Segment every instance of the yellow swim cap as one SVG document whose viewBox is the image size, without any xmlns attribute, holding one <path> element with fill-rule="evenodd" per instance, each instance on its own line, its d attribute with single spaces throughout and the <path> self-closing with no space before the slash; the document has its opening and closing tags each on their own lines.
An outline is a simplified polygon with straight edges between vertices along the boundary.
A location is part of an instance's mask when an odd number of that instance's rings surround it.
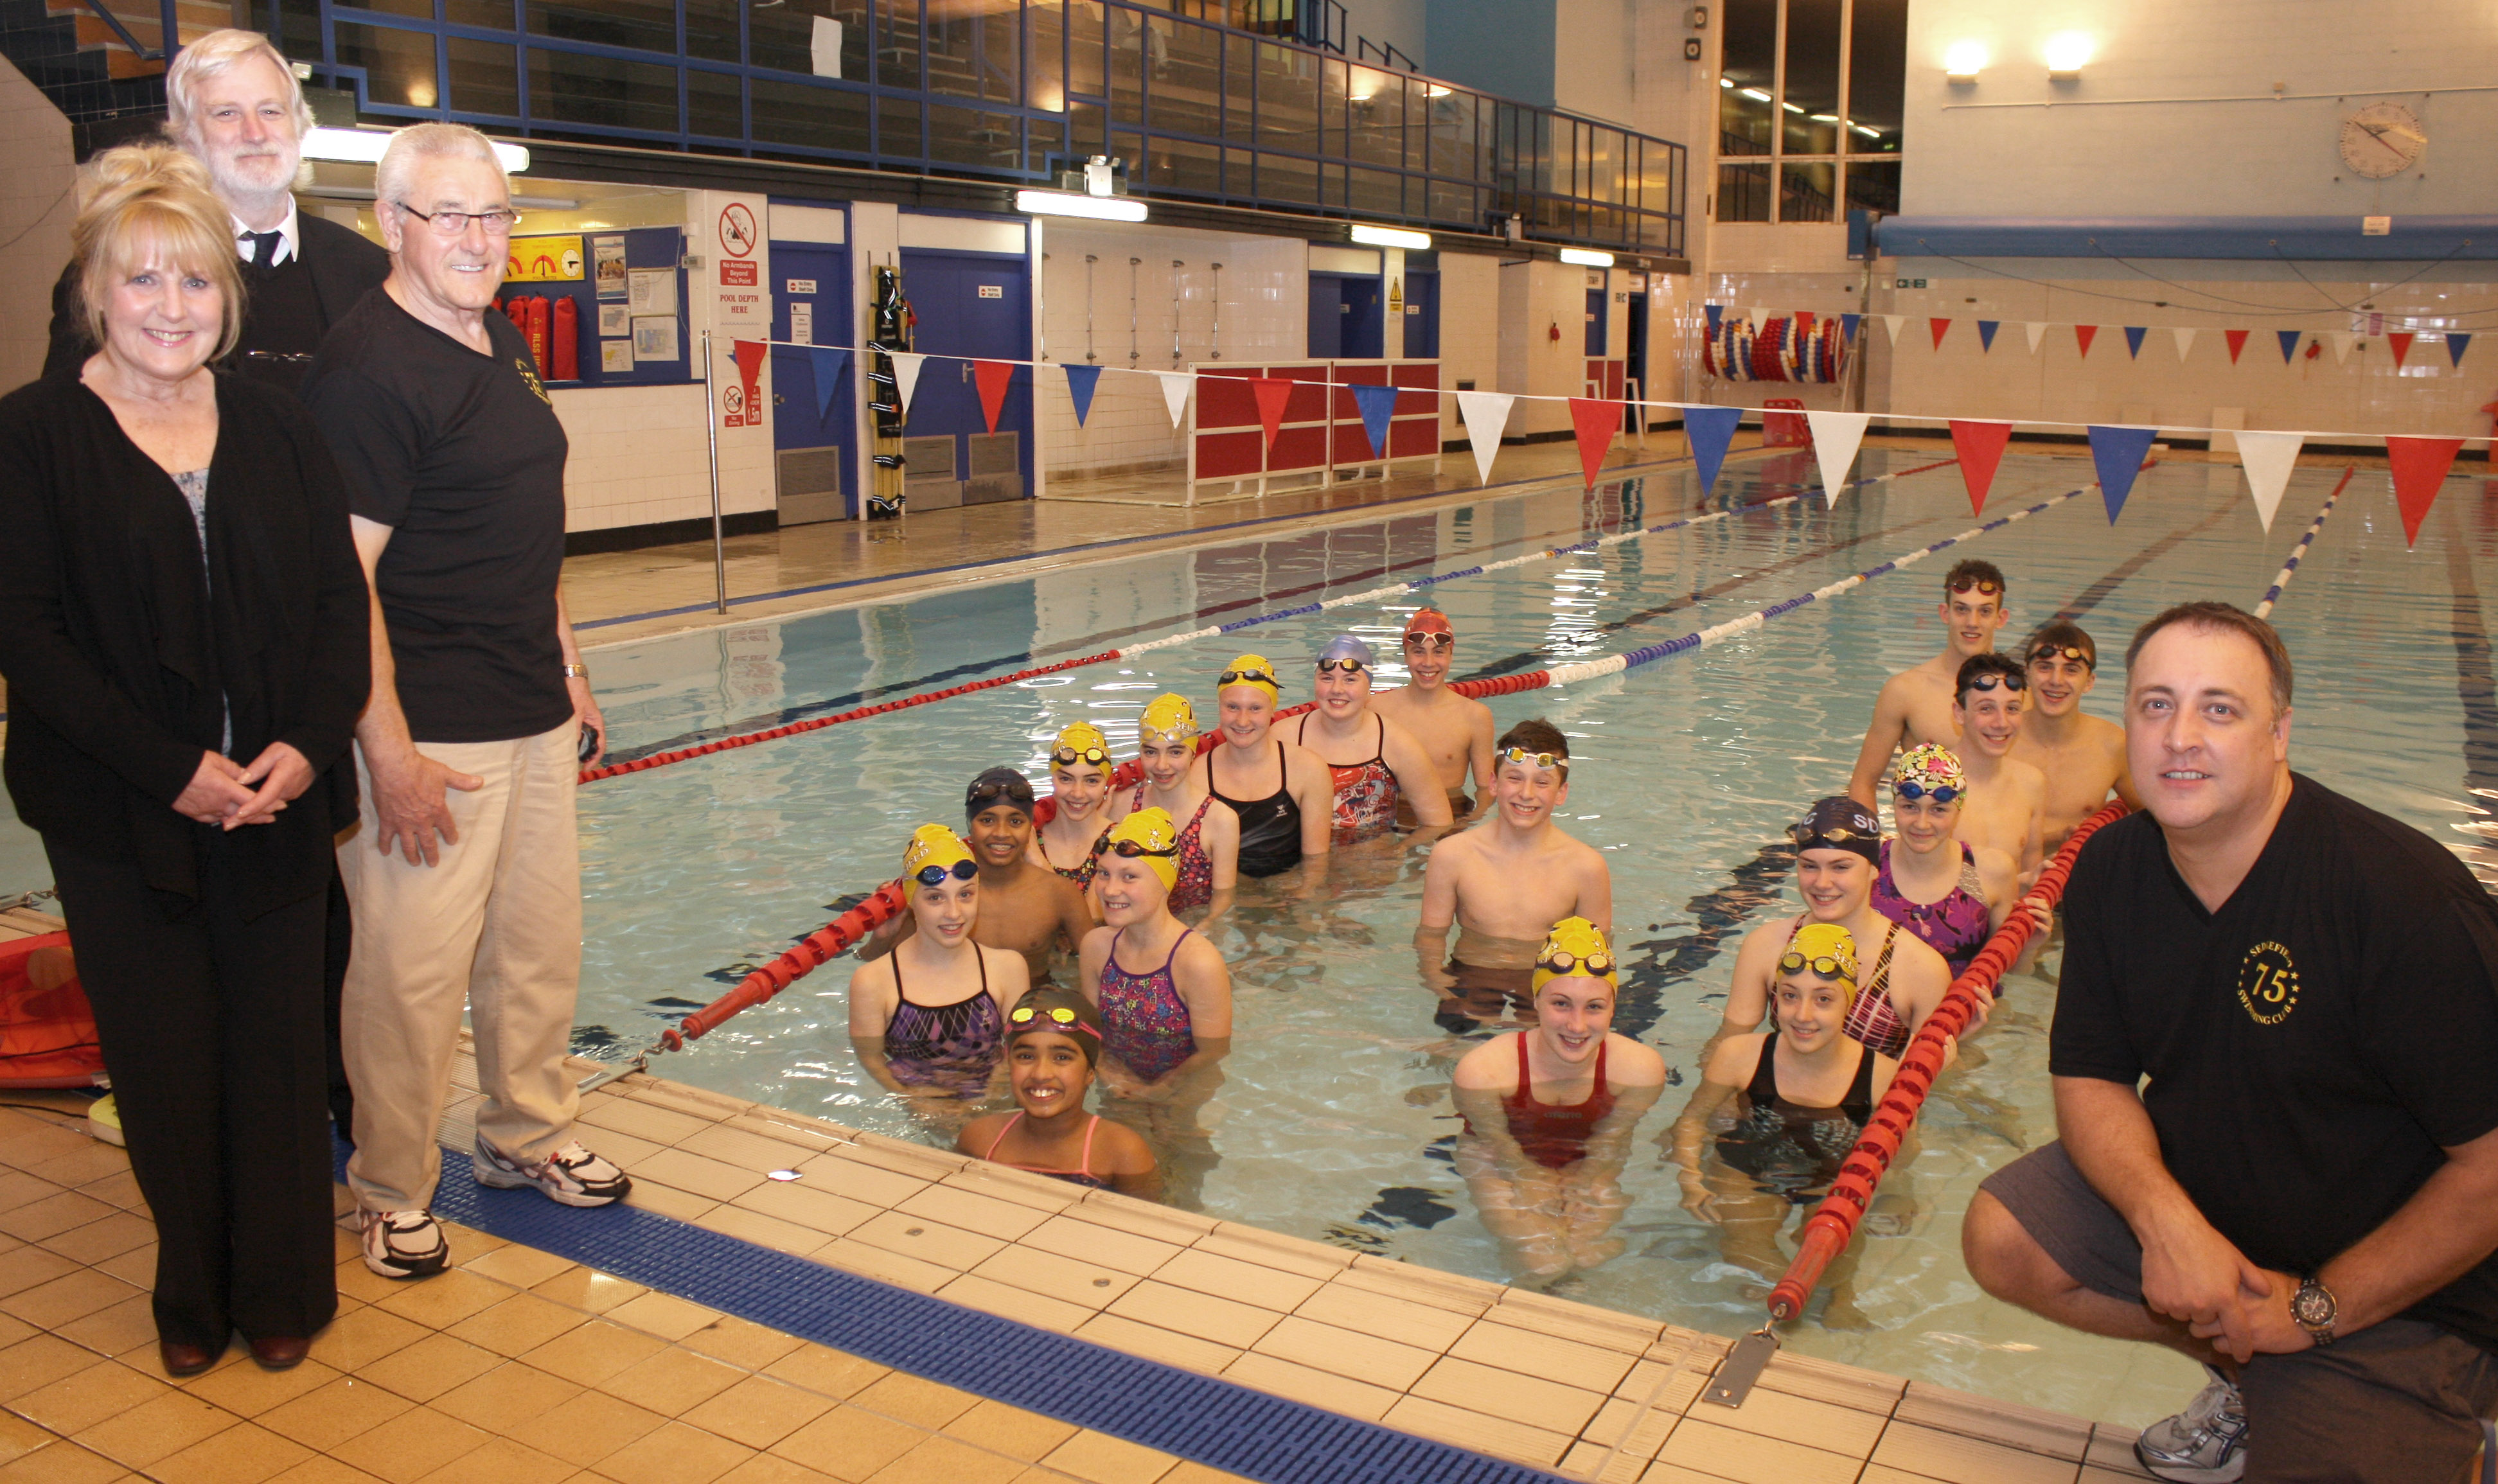
<svg viewBox="0 0 2498 1484">
<path fill-rule="evenodd" d="M 1541 949 L 1531 979 L 1531 993 L 1538 993 L 1551 980 L 1572 977 L 1598 979 L 1617 984 L 1614 958 L 1605 933 L 1585 918 L 1571 917 L 1553 925 Z"/>
<path fill-rule="evenodd" d="M 949 874 L 958 879 L 969 879 L 977 872 L 974 857 L 965 843 L 949 827 L 934 823 L 920 825 L 912 836 L 904 854 L 901 884 L 906 903 L 912 900 L 920 885 L 936 885 Z"/>
<path fill-rule="evenodd" d="M 1847 929 L 1838 924 L 1817 922 L 1807 924 L 1792 937 L 1778 966 L 1781 977 L 1809 971 L 1844 984 L 1851 1009 L 1857 991 L 1858 964 L 1855 942 Z"/>
<path fill-rule="evenodd" d="M 1134 811 L 1112 827 L 1096 846 L 1096 855 L 1114 853 L 1121 855 L 1142 858 L 1161 880 L 1168 891 L 1175 887 L 1178 872 L 1176 828 L 1170 815 L 1157 806 Z"/>
<path fill-rule="evenodd" d="M 1265 657 L 1254 654 L 1244 654 L 1235 658 L 1218 676 L 1217 694 L 1233 685 L 1250 685 L 1263 687 L 1268 691 L 1271 700 L 1280 700 L 1280 685 L 1271 662 Z"/>
<path fill-rule="evenodd" d="M 1201 731 L 1192 704 L 1185 696 L 1168 693 L 1158 696 L 1145 707 L 1139 722 L 1140 738 L 1149 742 L 1167 742 L 1198 737 Z"/>
<path fill-rule="evenodd" d="M 1091 723 L 1079 722 L 1066 726 L 1056 737 L 1050 759 L 1053 766 L 1062 767 L 1087 763 L 1107 768 L 1111 762 L 1106 737 Z"/>
</svg>

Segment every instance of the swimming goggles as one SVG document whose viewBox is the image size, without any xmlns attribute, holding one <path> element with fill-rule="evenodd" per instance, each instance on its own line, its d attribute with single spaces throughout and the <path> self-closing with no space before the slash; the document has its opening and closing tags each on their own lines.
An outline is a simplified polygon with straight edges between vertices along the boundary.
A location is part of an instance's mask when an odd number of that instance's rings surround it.
<svg viewBox="0 0 2498 1484">
<path fill-rule="evenodd" d="M 1809 847 L 1809 843 L 1817 840 L 1828 842 L 1832 848 L 1844 848 L 1846 842 L 1858 840 L 1876 841 L 1880 838 L 1878 831 L 1870 832 L 1851 828 L 1845 825 L 1835 825 L 1825 828 L 1817 828 L 1811 821 L 1808 820 L 1789 826 L 1787 832 L 1789 839 L 1800 847 Z"/>
<path fill-rule="evenodd" d="M 1946 785 L 1930 788 L 1903 778 L 1893 785 L 1899 796 L 1912 801 L 1929 797 L 1938 805 L 1947 805 L 1960 798 L 1965 790 Z"/>
<path fill-rule="evenodd" d="M 1965 593 L 1973 591 L 1985 596 L 1999 596 L 2003 590 L 2002 585 L 1982 578 L 1969 577 L 1957 584 L 1949 586 L 1948 591 L 1955 593 Z"/>
<path fill-rule="evenodd" d="M 1999 682 L 2003 689 L 2015 692 L 2027 691 L 2027 678 L 2024 674 L 1989 672 L 1971 677 L 1967 686 L 1967 690 L 1991 693 L 1999 689 Z"/>
<path fill-rule="evenodd" d="M 1364 673 L 1368 667 L 1359 659 L 1346 657 L 1342 658 L 1322 658 L 1315 662 L 1319 673 L 1324 674 L 1333 670 L 1340 670 L 1347 674 Z"/>
<path fill-rule="evenodd" d="M 1018 1006 L 1009 1013 L 1009 1020 L 1016 1026 L 1028 1025 L 1037 1018 L 1044 1016 L 1058 1028 L 1064 1031 L 1099 1035 L 1093 1026 L 1082 1021 L 1073 1010 L 1061 1006 L 1041 1011 L 1030 1006 Z"/>
<path fill-rule="evenodd" d="M 1410 649 L 1424 649 L 1445 651 L 1454 650 L 1454 636 L 1447 633 L 1425 632 L 1410 632 L 1403 636 L 1403 647 Z"/>
<path fill-rule="evenodd" d="M 1023 806 L 1028 814 L 1035 801 L 1035 793 L 1029 782 L 1018 779 L 976 783 L 967 790 L 967 800 L 976 806 L 982 805 L 1001 799 Z"/>
<path fill-rule="evenodd" d="M 1568 757 L 1546 752 L 1530 752 L 1523 748 L 1514 746 L 1498 751 L 1494 765 L 1507 762 L 1522 762 L 1529 763 L 1541 769 L 1557 770 L 1566 775 L 1569 763 Z"/>
<path fill-rule="evenodd" d="M 1050 755 L 1052 762 L 1061 766 L 1072 766 L 1079 762 L 1089 763 L 1099 766 L 1106 766 L 1110 759 L 1107 751 L 1098 747 L 1089 747 L 1080 751 L 1072 747 L 1058 747 Z"/>
<path fill-rule="evenodd" d="M 1596 952 L 1582 955 L 1564 949 L 1551 949 L 1538 958 L 1536 968 L 1553 971 L 1556 978 L 1579 974 L 1596 978 L 1609 978 L 1614 973 L 1615 961 L 1609 952 Z"/>
<path fill-rule="evenodd" d="M 1280 683 L 1270 671 L 1258 669 L 1236 670 L 1229 669 L 1220 673 L 1217 678 L 1218 688 L 1227 688 L 1241 683 L 1262 684 L 1280 690 Z"/>
<path fill-rule="evenodd" d="M 2027 662 L 2034 664 L 2043 660 L 2062 660 L 2078 662 L 2095 671 L 2095 660 L 2087 651 L 2077 646 L 2062 646 L 2049 644 L 2032 648 Z"/>
<path fill-rule="evenodd" d="M 972 880 L 977 873 L 977 862 L 968 857 L 954 862 L 949 866 L 931 864 L 921 867 L 913 878 L 922 887 L 937 887 L 950 876 L 957 880 Z"/>
<path fill-rule="evenodd" d="M 1147 856 L 1176 856 L 1176 846 L 1152 849 L 1134 839 L 1113 840 L 1106 834 L 1096 841 L 1093 852 L 1097 855 L 1113 853 L 1123 857 L 1134 858 Z"/>
<path fill-rule="evenodd" d="M 1814 974 L 1827 979 L 1852 979 L 1855 967 L 1852 961 L 1841 959 L 1834 955 L 1822 955 L 1809 959 L 1801 952 L 1790 951 L 1779 961 L 1780 974 L 1793 974 L 1809 969 Z"/>
</svg>

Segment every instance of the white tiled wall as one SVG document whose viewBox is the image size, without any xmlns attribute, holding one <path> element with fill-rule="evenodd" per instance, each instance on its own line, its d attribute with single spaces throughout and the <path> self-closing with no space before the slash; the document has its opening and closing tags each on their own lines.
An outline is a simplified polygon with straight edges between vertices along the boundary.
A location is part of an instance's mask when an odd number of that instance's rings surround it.
<svg viewBox="0 0 2498 1484">
<path fill-rule="evenodd" d="M 694 385 L 556 390 L 551 395 L 571 447 L 565 474 L 568 531 L 589 531 L 706 517 L 711 513 L 704 421 L 704 388 Z M 721 509 L 727 514 L 773 508 L 775 500 L 768 437 L 721 440 Z"/>
</svg>

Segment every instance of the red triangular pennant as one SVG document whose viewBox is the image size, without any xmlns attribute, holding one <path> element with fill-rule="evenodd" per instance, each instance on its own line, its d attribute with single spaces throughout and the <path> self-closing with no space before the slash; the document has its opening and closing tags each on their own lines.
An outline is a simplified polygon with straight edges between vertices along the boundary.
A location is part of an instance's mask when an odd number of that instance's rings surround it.
<svg viewBox="0 0 2498 1484">
<path fill-rule="evenodd" d="M 1614 435 L 1621 429 L 1624 416 L 1624 403 L 1572 397 L 1569 402 L 1586 486 L 1592 488 Z"/>
<path fill-rule="evenodd" d="M 2464 440 L 2458 437 L 2389 436 L 2386 440 L 2389 470 L 2408 544 L 2415 544 L 2420 528 Z"/>
<path fill-rule="evenodd" d="M 2008 421 L 1950 420 L 1949 428 L 1974 514 L 1981 513 L 2012 427 Z"/>
<path fill-rule="evenodd" d="M 989 360 L 974 360 L 973 369 L 987 431 L 996 434 L 1004 402 L 1014 368 L 1011 363 Z"/>
<path fill-rule="evenodd" d="M 739 370 L 742 379 L 751 383 L 758 376 L 767 355 L 768 347 L 763 341 L 739 339 L 732 341 L 732 360 Z"/>
<path fill-rule="evenodd" d="M 2098 327 L 2095 325 L 2075 325 L 2074 329 L 2078 344 L 2080 357 L 2086 359 Z"/>
<path fill-rule="evenodd" d="M 1266 448 L 1270 451 L 1279 432 L 1286 406 L 1296 385 L 1290 380 L 1268 377 L 1248 378 L 1258 409 Z"/>
<path fill-rule="evenodd" d="M 1934 347 L 1938 350 L 1952 323 L 1949 317 L 1932 317 L 1930 323 Z"/>
<path fill-rule="evenodd" d="M 2415 337 L 2414 332 L 2389 332 L 2386 337 L 2392 346 L 2396 365 L 2398 370 L 2402 368 Z"/>
<path fill-rule="evenodd" d="M 2242 350 L 2248 339 L 2251 332 L 2247 330 L 2231 329 L 2224 332 L 2232 365 L 2237 364 Z"/>
</svg>

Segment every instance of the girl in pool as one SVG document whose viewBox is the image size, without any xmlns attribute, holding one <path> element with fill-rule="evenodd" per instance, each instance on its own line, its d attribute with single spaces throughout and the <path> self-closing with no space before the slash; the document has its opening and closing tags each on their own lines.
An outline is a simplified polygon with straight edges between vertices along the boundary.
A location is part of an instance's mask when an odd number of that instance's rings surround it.
<svg viewBox="0 0 2498 1484">
<path fill-rule="evenodd" d="M 1231 979 L 1221 953 L 1202 936 L 1186 927 L 1169 912 L 1169 896 L 1178 879 L 1177 833 L 1168 813 L 1150 806 L 1131 814 L 1105 834 L 1099 848 L 1098 894 L 1106 923 L 1088 934 L 1081 948 L 1078 983 L 1102 1015 L 1105 1048 L 1112 1061 L 1105 1077 L 1119 1095 L 1132 1098 L 1168 1099 L 1200 1069 L 1218 1061 L 1228 1048 L 1232 1017 Z"/>
<path fill-rule="evenodd" d="M 1085 1110 L 1086 1094 L 1093 1082 L 1103 1042 L 1102 1024 L 1091 1003 L 1072 992 L 1044 987 L 1026 994 L 1009 1014 L 1006 1037 L 1008 1073 L 1018 1111 L 987 1114 L 966 1125 L 956 1141 L 959 1152 L 1093 1189 L 1107 1189 L 1148 1200 L 1159 1199 L 1162 1179 L 1151 1151 L 1137 1132 Z"/>
<path fill-rule="evenodd" d="M 1940 746 L 1923 743 L 1903 755 L 1892 789 L 1896 838 L 1883 840 L 1870 900 L 1873 909 L 1942 954 L 1953 978 L 1965 972 L 1995 930 L 2001 927 L 2017 895 L 2016 865 L 2008 855 L 1996 849 L 1974 850 L 1955 837 L 1969 789 L 1958 756 Z"/>
<path fill-rule="evenodd" d="M 914 831 L 904 855 L 901 886 L 915 930 L 889 953 L 855 969 L 849 989 L 849 1028 L 862 1067 L 886 1089 L 908 1098 L 978 1098 L 987 1092 L 1002 1051 L 1006 1008 L 1026 993 L 1028 967 L 1022 953 L 980 946 L 972 937 L 978 905 L 978 870 L 970 850 L 948 827 L 931 823 Z"/>
<path fill-rule="evenodd" d="M 1132 792 L 1114 795 L 1111 804 L 1113 819 L 1122 819 L 1148 807 L 1160 808 L 1174 820 L 1188 821 L 1178 831 L 1176 884 L 1169 893 L 1169 908 L 1175 913 L 1210 906 L 1205 922 L 1220 915 L 1235 888 L 1240 824 L 1231 806 L 1214 799 L 1193 766 L 1199 749 L 1200 727 L 1190 702 L 1183 696 L 1168 693 L 1155 698 L 1145 709 L 1139 723 L 1139 758 L 1144 776 Z"/>
<path fill-rule="evenodd" d="M 1617 1000 L 1616 965 L 1604 933 L 1585 919 L 1569 918 L 1553 926 L 1544 943 L 1531 980 L 1537 1021 L 1532 1027 L 1494 1038 L 1469 1051 L 1454 1070 L 1454 1098 L 1465 1123 L 1455 1160 L 1506 1261 L 1521 1278 L 1545 1286 L 1617 1257 L 1624 1244 L 1610 1233 L 1630 1202 L 1618 1184 L 1633 1130 L 1665 1085 L 1666 1068 L 1653 1048 L 1611 1031 Z"/>
<path fill-rule="evenodd" d="M 1236 863 L 1239 874 L 1259 878 L 1281 874 L 1307 858 L 1325 857 L 1330 848 L 1334 798 L 1332 778 L 1326 764 L 1312 753 L 1271 733 L 1280 692 L 1272 664 L 1263 656 L 1244 653 L 1217 676 L 1221 745 L 1205 754 L 1206 791 L 1234 811 L 1237 826 Z"/>
<path fill-rule="evenodd" d="M 1049 758 L 1053 809 L 1047 822 L 1035 830 L 1031 851 L 1033 861 L 1082 887 L 1089 887 L 1095 876 L 1095 850 L 1108 823 L 1106 809 L 1112 766 L 1106 739 L 1092 724 L 1078 722 L 1059 732 Z"/>
<path fill-rule="evenodd" d="M 1818 1204 L 1897 1071 L 1899 1065 L 1842 1031 L 1858 993 L 1859 967 L 1854 937 L 1839 924 L 1813 921 L 1797 932 L 1777 967 L 1773 988 L 1775 1030 L 1726 1037 L 1705 1064 L 1703 1081 L 1670 1132 L 1669 1152 L 1680 1173 L 1683 1208 L 1719 1229 L 1724 1258 L 1772 1282 L 1789 1261 L 1777 1239 L 1791 1207 Z M 1823 1322 L 1849 1328 L 1863 1323 L 1845 1290 L 1853 1254 L 1831 1268 L 1832 1298 Z M 1732 1101 L 1732 1117 L 1717 1123 L 1714 1168 L 1703 1169 L 1713 1113 Z"/>
</svg>

